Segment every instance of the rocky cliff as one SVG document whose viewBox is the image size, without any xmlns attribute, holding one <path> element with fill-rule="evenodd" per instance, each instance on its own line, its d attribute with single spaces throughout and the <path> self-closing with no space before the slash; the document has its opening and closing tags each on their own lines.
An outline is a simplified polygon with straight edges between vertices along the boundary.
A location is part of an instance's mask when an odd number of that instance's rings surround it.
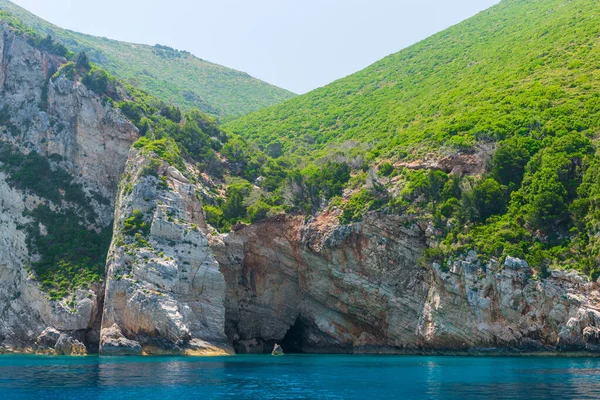
<svg viewBox="0 0 600 400">
<path fill-rule="evenodd" d="M 599 285 L 571 272 L 553 271 L 548 278 L 538 277 L 524 261 L 508 257 L 504 262 L 480 258 L 473 252 L 456 256 L 444 265 L 423 263 L 423 253 L 431 244 L 431 229 L 414 218 L 371 212 L 359 224 L 339 225 L 339 211 L 327 211 L 306 222 L 304 217 L 281 216 L 222 235 L 204 222 L 203 201 L 212 197 L 190 162 L 172 166 L 151 151 L 131 146 L 140 133 L 122 114 L 82 84 L 55 73 L 67 60 L 37 48 L 5 26 L 0 29 L 0 244 L 0 351 L 27 351 L 52 354 L 82 354 L 99 351 L 103 354 L 192 354 L 268 353 L 279 342 L 285 352 L 412 353 L 440 351 L 507 350 L 515 351 L 600 350 Z M 79 255 L 86 262 L 78 263 L 64 238 L 66 227 L 72 241 L 83 235 L 86 241 L 78 247 L 95 247 L 106 232 L 110 241 L 96 252 L 105 273 L 96 276 L 87 254 Z M 54 263 L 73 274 L 52 274 Z"/>
<path fill-rule="evenodd" d="M 224 330 L 226 285 L 202 227 L 206 227 L 200 197 L 202 187 L 192 183 L 177 169 L 163 162 L 152 162 L 151 156 L 132 149 L 117 200 L 114 236 L 107 262 L 106 293 L 103 313 L 100 350 L 104 354 L 159 354 L 166 353 L 207 355 L 231 353 Z"/>
<path fill-rule="evenodd" d="M 1 160 L 0 191 L 0 294 L 0 350 L 16 348 L 26 350 L 35 347 L 44 352 L 55 353 L 80 353 L 85 351 L 84 342 L 93 350 L 98 344 L 99 317 L 102 307 L 103 289 L 100 283 L 84 288 L 77 288 L 71 297 L 59 300 L 51 300 L 31 271 L 31 264 L 40 260 L 40 256 L 27 240 L 26 226 L 35 224 L 41 236 L 53 235 L 44 224 L 35 220 L 34 211 L 41 206 L 49 209 L 48 214 L 60 219 L 71 211 L 91 230 L 101 230 L 111 225 L 117 183 L 125 164 L 129 148 L 138 135 L 133 125 L 85 87 L 63 78 L 52 79 L 53 75 L 66 60 L 35 48 L 24 37 L 16 35 L 6 26 L 0 26 L 0 94 L 1 124 L 0 142 L 7 151 Z M 50 176 L 62 175 L 69 178 L 65 186 L 82 188 L 76 192 L 86 198 L 77 199 L 93 208 L 93 216 L 84 217 L 82 207 L 62 189 L 56 196 L 46 196 L 53 191 L 43 188 L 45 176 L 26 178 L 24 172 L 35 174 L 42 172 Z M 6 155 L 13 155 L 41 155 L 50 171 L 36 170 L 33 166 L 25 172 L 23 160 Z"/>
<path fill-rule="evenodd" d="M 271 349 L 275 342 L 283 344 L 284 351 L 321 352 L 366 352 L 415 353 L 433 351 L 490 351 L 494 349 L 518 351 L 588 350 L 597 352 L 600 315 L 598 309 L 599 285 L 573 273 L 555 271 L 546 279 L 538 279 L 525 261 L 508 257 L 502 265 L 493 260 L 482 260 L 473 252 L 449 261 L 446 266 L 424 264 L 419 261 L 428 243 L 427 229 L 406 218 L 370 212 L 363 222 L 348 226 L 339 226 L 334 222 L 323 225 L 323 219 L 307 224 L 299 218 L 286 218 L 251 226 L 213 241 L 213 247 L 228 283 L 227 310 L 227 333 L 239 352 L 264 352 Z"/>
</svg>

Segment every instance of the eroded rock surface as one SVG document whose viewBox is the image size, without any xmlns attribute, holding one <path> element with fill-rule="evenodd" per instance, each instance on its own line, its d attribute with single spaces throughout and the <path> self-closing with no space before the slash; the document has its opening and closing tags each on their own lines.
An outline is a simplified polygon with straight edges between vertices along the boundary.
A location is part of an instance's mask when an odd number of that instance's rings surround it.
<svg viewBox="0 0 600 400">
<path fill-rule="evenodd" d="M 424 264 L 419 261 L 427 244 L 426 227 L 420 227 L 409 219 L 370 212 L 363 222 L 349 226 L 325 225 L 315 222 L 305 225 L 301 218 L 286 218 L 254 225 L 214 240 L 213 247 L 228 283 L 227 310 L 227 332 L 239 352 L 269 352 L 275 342 L 281 342 L 285 351 L 324 352 L 405 352 L 475 350 L 488 351 L 495 349 L 530 351 L 555 350 L 598 350 L 599 314 L 597 310 L 599 299 L 598 285 L 574 273 L 554 271 L 548 279 L 537 279 L 525 261 L 508 257 L 502 266 L 493 261 L 480 260 L 474 252 L 452 261 L 446 266 Z"/>
<path fill-rule="evenodd" d="M 198 186 L 190 183 L 180 172 L 164 163 L 149 172 L 150 160 L 137 151 L 132 150 L 117 203 L 114 238 L 108 258 L 106 292 L 102 325 L 101 353 L 119 354 L 119 340 L 113 340 L 108 333 L 119 330 L 128 341 L 123 352 L 130 353 L 130 341 L 138 343 L 144 354 L 228 354 L 231 350 L 224 332 L 225 320 L 225 280 L 213 255 L 206 234 L 199 229 L 204 223 Z M 138 215 L 140 229 L 128 230 L 126 226 L 134 215 Z"/>
<path fill-rule="evenodd" d="M 83 86 L 63 78 L 51 79 L 53 75 L 66 60 L 33 47 L 23 37 L 17 36 L 6 26 L 0 24 L 0 108 L 2 116 L 0 126 L 0 143 L 13 145 L 15 150 L 25 155 L 33 151 L 48 158 L 52 168 L 65 170 L 73 177 L 73 183 L 80 184 L 96 216 L 89 229 L 97 229 L 109 226 L 112 220 L 117 181 L 124 168 L 129 148 L 137 136 L 137 129 L 118 112 L 101 102 L 96 95 Z M 29 213 L 42 204 L 57 212 L 74 207 L 68 203 L 56 204 L 51 200 L 12 187 L 5 172 L 0 175 L 0 351 L 45 351 L 49 348 L 38 348 L 35 341 L 46 328 L 50 327 L 70 337 L 99 328 L 99 319 L 103 294 L 102 284 L 76 292 L 72 298 L 51 302 L 47 292 L 40 289 L 40 283 L 30 272 L 31 263 L 38 261 L 38 255 L 28 249 L 25 232 L 22 227 L 31 222 Z M 91 333 L 89 344 L 93 348 L 98 342 Z M 45 234 L 45 226 L 39 226 L 40 231 Z M 78 347 L 75 352 L 83 352 Z"/>
</svg>

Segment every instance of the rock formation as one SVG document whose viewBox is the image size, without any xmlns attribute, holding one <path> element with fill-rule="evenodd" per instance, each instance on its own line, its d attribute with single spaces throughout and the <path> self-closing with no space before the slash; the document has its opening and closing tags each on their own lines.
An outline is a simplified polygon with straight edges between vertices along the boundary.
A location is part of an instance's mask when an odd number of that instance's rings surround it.
<svg viewBox="0 0 600 400">
<path fill-rule="evenodd" d="M 509 258 L 501 265 L 494 261 L 480 260 L 474 252 L 452 261 L 446 266 L 426 265 L 419 261 L 427 244 L 426 229 L 403 217 L 370 213 L 363 222 L 348 226 L 333 224 L 325 232 L 316 224 L 304 225 L 301 218 L 285 218 L 251 226 L 215 240 L 213 246 L 228 283 L 227 310 L 227 331 L 238 352 L 267 352 L 277 341 L 285 351 L 322 352 L 410 352 L 506 349 L 535 351 L 564 349 L 597 351 L 600 315 L 596 309 L 599 299 L 598 285 L 574 273 L 554 270 L 548 279 L 537 279 L 525 261 Z"/>
<path fill-rule="evenodd" d="M 107 263 L 106 294 L 102 321 L 101 352 L 113 354 L 130 353 L 135 349 L 146 354 L 226 354 L 231 352 L 225 333 L 225 280 L 209 246 L 207 236 L 199 227 L 206 226 L 199 197 L 201 188 L 193 184 L 177 169 L 164 163 L 151 168 L 149 158 L 132 149 L 117 202 L 114 237 Z M 140 216 L 139 226 L 147 226 L 135 232 L 124 230 L 126 220 L 136 213 Z M 124 342 L 117 332 L 129 338 Z"/>
<path fill-rule="evenodd" d="M 62 78 L 50 79 L 66 60 L 35 48 L 23 37 L 16 35 L 7 27 L 0 24 L 0 106 L 2 116 L 0 142 L 9 143 L 25 155 L 34 151 L 50 159 L 50 166 L 64 170 L 71 174 L 75 183 L 81 184 L 96 214 L 95 227 L 105 227 L 111 225 L 117 182 L 125 164 L 129 148 L 138 135 L 135 127 L 117 111 L 102 103 L 96 95 L 83 86 Z M 30 222 L 29 212 L 41 204 L 48 205 L 57 212 L 73 207 L 69 203 L 55 204 L 50 200 L 16 188 L 9 184 L 6 173 L 0 173 L 0 326 L 0 351 L 16 348 L 31 349 L 39 335 L 48 327 L 73 336 L 82 336 L 91 349 L 97 348 L 100 313 L 102 308 L 103 286 L 99 285 L 75 293 L 70 305 L 67 300 L 51 301 L 27 269 L 30 262 L 36 260 L 36 254 L 31 254 L 26 244 L 26 233 L 20 228 Z M 64 353 L 74 348 L 61 345 L 60 352 Z M 81 353 L 82 349 L 76 345 L 75 353 Z"/>
<path fill-rule="evenodd" d="M 284 355 L 283 349 L 282 348 L 279 344 L 275 344 L 272 353 L 271 351 L 271 355 L 276 356 L 280 356 Z"/>
</svg>

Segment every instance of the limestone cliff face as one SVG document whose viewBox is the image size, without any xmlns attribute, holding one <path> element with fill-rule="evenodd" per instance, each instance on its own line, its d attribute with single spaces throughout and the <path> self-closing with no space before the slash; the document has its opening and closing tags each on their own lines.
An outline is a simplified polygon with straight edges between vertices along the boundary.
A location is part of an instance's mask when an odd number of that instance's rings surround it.
<svg viewBox="0 0 600 400">
<path fill-rule="evenodd" d="M 287 218 L 251 226 L 213 241 L 213 247 L 228 283 L 227 310 L 227 331 L 237 350 L 243 352 L 266 352 L 276 343 L 283 343 L 284 351 L 325 352 L 407 352 L 505 349 L 538 351 L 547 350 L 600 350 L 598 346 L 600 320 L 598 284 L 587 281 L 576 274 L 554 271 L 549 279 L 537 280 L 526 262 L 509 257 L 503 265 L 479 259 L 473 252 L 442 267 L 438 265 L 421 265 L 418 261 L 427 245 L 426 230 L 405 218 L 370 212 L 362 223 L 338 227 L 336 222 L 304 224 L 301 219 Z"/>
<path fill-rule="evenodd" d="M 238 351 L 247 352 L 270 351 L 274 342 L 284 342 L 284 351 L 341 352 L 352 351 L 353 347 L 364 348 L 384 346 L 391 344 L 388 338 L 393 337 L 396 343 L 409 343 L 417 328 L 419 314 L 428 290 L 428 272 L 417 263 L 423 246 L 420 232 L 411 227 L 405 227 L 403 218 L 393 217 L 388 220 L 369 218 L 359 225 L 341 227 L 327 234 L 303 225 L 302 218 L 283 218 L 279 220 L 255 225 L 215 241 L 214 248 L 228 283 L 227 312 L 228 335 L 233 339 Z"/>
<path fill-rule="evenodd" d="M 152 166 L 148 157 L 132 149 L 117 201 L 114 236 L 107 263 L 106 294 L 103 313 L 100 350 L 102 354 L 221 354 L 231 353 L 224 330 L 225 322 L 225 280 L 213 255 L 206 234 L 199 228 L 205 226 L 200 195 L 201 187 L 193 184 L 176 169 L 164 163 Z"/>
<path fill-rule="evenodd" d="M 72 177 L 74 183 L 80 183 L 96 215 L 95 220 L 89 222 L 96 228 L 103 228 L 111 224 L 117 183 L 124 166 L 129 148 L 137 135 L 137 129 L 120 114 L 101 102 L 99 98 L 83 86 L 62 78 L 50 79 L 66 60 L 49 54 L 31 46 L 25 38 L 15 35 L 8 27 L 0 25 L 0 108 L 2 116 L 0 132 L 0 143 L 10 143 L 18 151 L 24 154 L 34 151 L 50 159 L 50 168 L 66 170 Z M 67 300 L 51 301 L 28 269 L 29 264 L 37 260 L 37 255 L 27 248 L 25 232 L 19 228 L 32 221 L 28 213 L 41 204 L 57 212 L 74 207 L 67 202 L 57 203 L 10 186 L 6 173 L 0 173 L 0 352 L 12 349 L 38 351 L 50 353 L 82 353 L 83 343 L 89 343 L 92 349 L 98 342 L 99 319 L 103 294 L 101 285 L 77 291 L 70 305 Z"/>
</svg>

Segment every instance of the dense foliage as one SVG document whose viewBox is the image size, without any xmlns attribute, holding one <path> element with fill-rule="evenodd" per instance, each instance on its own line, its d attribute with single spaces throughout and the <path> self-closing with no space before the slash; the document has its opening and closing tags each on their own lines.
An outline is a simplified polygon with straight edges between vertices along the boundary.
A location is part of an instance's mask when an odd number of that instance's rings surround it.
<svg viewBox="0 0 600 400">
<path fill-rule="evenodd" d="M 600 48 L 596 39 L 600 31 L 600 25 L 591 17 L 600 11 L 599 3 L 588 0 L 532 0 L 504 0 L 499 4 L 466 21 L 382 60 L 359 72 L 308 94 L 257 112 L 226 124 L 227 128 L 266 149 L 272 143 L 282 143 L 287 158 L 299 161 L 320 158 L 351 140 L 368 144 L 382 159 L 420 158 L 443 147 L 447 152 L 471 151 L 480 142 L 501 140 L 516 134 L 533 136 L 563 134 L 572 130 L 593 133 L 598 123 L 600 100 L 597 61 L 600 55 Z"/>
<path fill-rule="evenodd" d="M 25 227 L 28 246 L 36 250 L 41 257 L 39 261 L 32 263 L 32 268 L 37 278 L 42 284 L 42 288 L 48 290 L 51 300 L 60 300 L 78 288 L 86 288 L 93 283 L 101 281 L 104 275 L 105 262 L 112 235 L 111 227 L 104 228 L 100 233 L 86 228 L 79 214 L 70 209 L 60 212 L 54 212 L 47 206 L 40 206 L 29 214 L 33 221 Z M 40 226 L 44 226 L 45 232 L 42 232 Z"/>
<path fill-rule="evenodd" d="M 362 71 L 298 98 L 227 123 L 226 127 L 256 145 L 274 157 L 284 158 L 291 167 L 335 159 L 340 151 L 350 166 L 350 152 L 356 150 L 371 167 L 379 163 L 376 173 L 354 166 L 349 180 L 342 187 L 351 191 L 317 207 L 341 208 L 341 223 L 359 221 L 366 211 L 375 209 L 410 215 L 425 221 L 431 221 L 440 246 L 429 251 L 428 258 L 440 262 L 472 249 L 488 257 L 502 258 L 508 255 L 526 258 L 543 277 L 550 267 L 575 268 L 596 279 L 600 274 L 600 250 L 598 216 L 598 160 L 595 141 L 600 123 L 600 76 L 598 70 L 600 27 L 592 16 L 600 11 L 599 3 L 587 0 L 507 0 L 462 23 L 376 63 Z M 471 154 L 486 160 L 481 176 L 448 175 L 449 170 L 427 170 L 428 160 L 448 156 L 457 158 Z M 307 196 L 294 198 L 293 205 L 307 213 L 316 209 L 304 206 Z M 287 183 L 298 181 L 309 182 L 288 173 Z"/>
<path fill-rule="evenodd" d="M 52 300 L 60 299 L 80 287 L 86 287 L 94 282 L 98 282 L 104 274 L 104 265 L 111 237 L 111 227 L 106 227 L 99 233 L 86 229 L 87 225 L 97 217 L 80 185 L 73 183 L 73 178 L 65 171 L 58 167 L 52 167 L 47 159 L 34 152 L 25 155 L 6 143 L 0 141 L 0 171 L 6 173 L 8 183 L 15 188 L 29 192 L 49 201 L 58 206 L 65 205 L 62 211 L 53 211 L 49 204 L 40 205 L 27 215 L 31 220 L 21 228 L 27 232 L 27 246 L 40 256 L 40 260 L 31 264 L 32 271 L 42 283 L 42 287 L 48 291 Z"/>
<path fill-rule="evenodd" d="M 437 211 L 431 202 L 432 198 L 412 199 L 411 206 L 430 211 L 438 229 L 437 237 L 441 240 L 441 246 L 430 253 L 431 259 L 442 263 L 446 257 L 473 249 L 486 256 L 500 258 L 510 255 L 527 259 L 540 275 L 545 276 L 549 267 L 575 268 L 595 279 L 600 276 L 596 255 L 599 249 L 596 239 L 598 228 L 592 216 L 595 212 L 594 195 L 600 188 L 595 174 L 599 159 L 589 138 L 579 132 L 562 136 L 549 136 L 538 142 L 527 152 L 515 152 L 516 157 L 507 156 L 506 148 L 521 148 L 524 143 L 535 144 L 527 138 L 511 138 L 500 143 L 486 175 L 480 178 L 463 178 L 449 177 L 445 185 L 438 193 L 444 205 Z M 509 167 L 515 167 L 515 173 L 508 181 L 497 171 L 504 171 Z M 455 190 L 446 190 L 454 184 Z"/>
<path fill-rule="evenodd" d="M 79 33 L 59 28 L 37 17 L 7 0 L 0 0 L 0 10 L 5 10 L 0 19 L 5 22 L 9 17 L 7 11 L 44 36 L 50 35 L 75 52 L 87 52 L 89 59 L 123 81 L 145 90 L 169 104 L 178 104 L 187 110 L 198 108 L 210 114 L 221 117 L 238 116 L 281 102 L 294 96 L 289 92 L 253 78 L 247 74 L 205 61 L 195 57 L 188 52 L 178 51 L 165 46 L 152 46 L 127 43 Z"/>
</svg>

